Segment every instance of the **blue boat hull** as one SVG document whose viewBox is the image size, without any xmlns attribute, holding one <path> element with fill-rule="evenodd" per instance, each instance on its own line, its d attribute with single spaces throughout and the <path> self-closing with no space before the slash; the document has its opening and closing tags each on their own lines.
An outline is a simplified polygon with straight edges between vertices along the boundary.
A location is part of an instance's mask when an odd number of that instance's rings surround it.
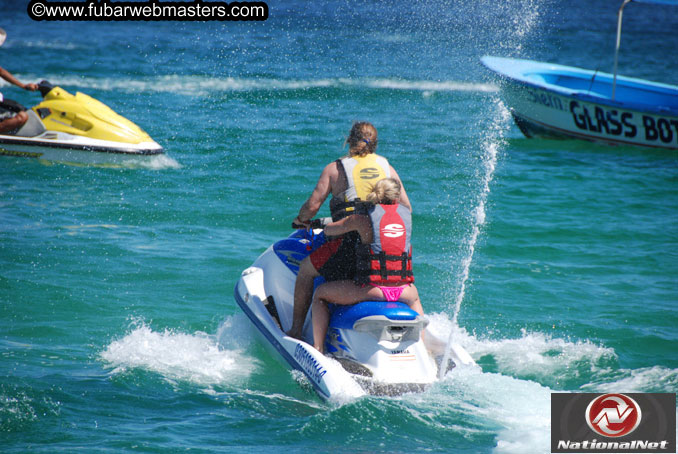
<svg viewBox="0 0 678 454">
<path fill-rule="evenodd" d="M 609 144 L 678 150 L 678 87 L 618 76 L 616 84 L 616 97 L 612 99 L 612 76 L 605 73 L 597 73 L 577 68 L 523 60 L 492 57 L 484 57 L 482 61 L 484 65 L 502 77 L 502 95 L 518 126 L 525 136 L 564 139 L 580 139 Z"/>
</svg>

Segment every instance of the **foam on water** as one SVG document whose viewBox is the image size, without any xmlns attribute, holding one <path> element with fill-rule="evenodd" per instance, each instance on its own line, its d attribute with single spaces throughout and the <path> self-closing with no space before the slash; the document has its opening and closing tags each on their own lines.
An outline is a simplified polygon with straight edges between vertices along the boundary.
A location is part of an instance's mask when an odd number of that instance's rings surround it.
<svg viewBox="0 0 678 454">
<path fill-rule="evenodd" d="M 453 431 L 467 437 L 489 435 L 495 438 L 495 453 L 548 453 L 550 449 L 550 389 L 532 381 L 519 379 L 496 373 L 487 373 L 474 366 L 459 366 L 446 375 L 444 379 L 424 393 L 407 395 L 402 398 L 408 405 L 416 418 L 435 421 L 446 421 L 441 430 Z M 452 421 L 459 421 L 451 426 Z"/>
<path fill-rule="evenodd" d="M 623 369 L 612 371 L 606 371 L 604 376 L 593 382 L 582 386 L 582 391 L 593 392 L 666 392 L 675 393 L 678 389 L 678 369 L 672 369 L 662 366 L 654 366 L 640 369 Z"/>
<path fill-rule="evenodd" d="M 480 367 L 468 366 L 457 367 L 448 372 L 438 385 L 423 395 L 404 397 L 423 403 L 426 410 L 453 408 L 459 409 L 489 433 L 496 433 L 495 453 L 550 453 L 550 393 L 556 391 L 550 385 L 552 381 L 580 374 L 597 377 L 597 381 L 580 386 L 582 392 L 675 392 L 678 387 L 678 370 L 657 366 L 649 368 L 612 370 L 600 366 L 618 357 L 613 349 L 595 344 L 587 340 L 575 341 L 553 337 L 546 333 L 522 331 L 522 337 L 511 339 L 479 339 L 467 333 L 445 314 L 433 313 L 428 315 L 430 322 L 428 329 L 437 336 L 444 336 L 455 330 L 455 338 L 477 361 L 489 354 L 496 361 L 498 372 L 483 372 Z M 473 432 L 479 429 L 460 428 L 461 432 Z"/>
<path fill-rule="evenodd" d="M 105 158 L 110 158 L 110 162 L 104 162 L 101 155 L 95 157 L 102 162 L 90 163 L 64 160 L 58 159 L 54 161 L 43 157 L 37 159 L 44 166 L 51 166 L 57 163 L 75 167 L 94 167 L 103 168 L 160 170 L 171 169 L 181 169 L 182 165 L 176 160 L 165 154 L 140 157 L 113 154 Z M 87 152 L 80 152 L 80 156 L 86 161 L 90 158 L 86 154 Z"/>
<path fill-rule="evenodd" d="M 474 404 L 475 416 L 497 431 L 495 453 L 548 453 L 550 449 L 550 389 L 535 382 L 517 379 L 500 374 L 482 373 L 472 368 L 463 368 L 448 378 L 449 384 L 461 392 L 467 402 Z"/>
<path fill-rule="evenodd" d="M 69 51 L 81 48 L 81 46 L 74 43 L 48 40 L 27 40 L 23 41 L 18 39 L 11 39 L 4 44 L 4 48 L 26 48 L 31 49 L 35 48 L 40 49 L 47 49 L 63 51 L 64 50 Z"/>
<path fill-rule="evenodd" d="M 18 390 L 17 387 L 10 387 L 0 386 L 0 433 L 12 432 L 13 431 L 36 422 L 42 417 L 58 416 L 61 410 L 61 403 L 53 400 L 48 396 L 35 396 L 31 395 L 24 390 Z"/>
<path fill-rule="evenodd" d="M 597 345 L 587 340 L 571 340 L 553 337 L 549 334 L 523 331 L 521 337 L 510 339 L 477 338 L 458 327 L 444 314 L 429 314 L 430 324 L 428 329 L 438 336 L 445 336 L 455 331 L 455 341 L 459 343 L 478 361 L 485 357 L 491 357 L 500 373 L 520 378 L 527 378 L 546 384 L 552 385 L 558 381 L 578 377 L 584 370 L 590 374 L 602 374 L 606 370 L 605 366 L 610 362 L 616 360 L 617 356 L 612 348 Z"/>
<path fill-rule="evenodd" d="M 133 93 L 142 92 L 154 92 L 171 93 L 189 96 L 207 96 L 213 93 L 224 92 L 246 92 L 263 90 L 278 91 L 303 90 L 317 88 L 367 88 L 383 90 L 403 90 L 429 92 L 498 92 L 498 87 L 492 84 L 455 81 L 408 80 L 393 78 L 351 79 L 346 78 L 294 79 L 254 78 L 256 79 L 226 77 L 221 78 L 187 75 L 168 75 L 137 79 L 79 77 L 59 75 L 43 76 L 55 85 L 70 86 L 82 89 L 92 89 Z M 30 75 L 17 76 L 27 80 L 37 80 L 41 77 Z M 0 86 L 6 85 L 6 82 L 0 81 Z"/>
<path fill-rule="evenodd" d="M 614 361 L 617 357 L 613 349 L 597 345 L 587 340 L 581 341 L 572 341 L 564 339 L 551 337 L 551 335 L 538 332 L 528 332 L 523 330 L 522 337 L 514 339 L 486 340 L 475 340 L 471 337 L 468 345 L 468 349 L 472 356 L 480 358 L 488 354 L 495 362 L 499 371 L 513 376 L 534 378 L 540 382 L 554 385 L 570 379 L 576 379 L 580 377 L 583 371 L 593 374 L 597 373 L 607 364 Z"/>
<path fill-rule="evenodd" d="M 248 377 L 257 367 L 257 360 L 247 355 L 238 344 L 241 340 L 247 341 L 250 337 L 222 336 L 223 332 L 241 324 L 233 323 L 233 318 L 228 318 L 221 325 L 217 336 L 199 332 L 189 334 L 167 329 L 161 332 L 155 331 L 143 322 L 135 322 L 130 331 L 122 338 L 111 342 L 99 356 L 116 375 L 131 369 L 141 369 L 157 373 L 169 381 L 186 381 L 201 386 L 235 384 Z M 228 342 L 221 341 L 228 338 Z"/>
<path fill-rule="evenodd" d="M 132 168 L 143 168 L 153 170 L 176 169 L 181 169 L 182 165 L 177 161 L 171 157 L 165 154 L 157 155 L 144 159 L 130 159 L 128 163 L 126 163 L 125 167 Z"/>
<path fill-rule="evenodd" d="M 397 90 L 408 90 L 430 92 L 440 91 L 457 92 L 461 91 L 474 92 L 484 92 L 493 93 L 499 91 L 496 85 L 485 83 L 470 83 L 454 81 L 413 81 L 393 79 L 376 79 L 376 80 L 365 81 L 365 85 L 371 88 L 377 88 Z"/>
<path fill-rule="evenodd" d="M 337 377 L 342 377 L 338 381 L 342 388 L 335 391 L 330 398 L 329 402 L 334 405 L 339 406 L 353 403 L 359 398 L 368 394 L 365 391 L 337 361 L 330 361 L 324 365 L 328 374 Z M 302 372 L 298 370 L 290 370 L 292 377 L 299 385 L 310 393 L 315 393 L 313 386 L 307 376 Z"/>
</svg>

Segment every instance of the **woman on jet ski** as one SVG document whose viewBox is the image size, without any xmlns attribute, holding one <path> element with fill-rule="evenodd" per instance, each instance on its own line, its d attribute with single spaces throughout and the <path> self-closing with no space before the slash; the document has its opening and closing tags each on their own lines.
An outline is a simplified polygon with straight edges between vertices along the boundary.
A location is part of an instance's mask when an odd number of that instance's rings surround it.
<svg viewBox="0 0 678 454">
<path fill-rule="evenodd" d="M 314 344 L 315 348 L 323 352 L 330 315 L 328 304 L 348 305 L 367 300 L 380 301 L 399 301 L 408 305 L 419 314 L 424 314 L 414 280 L 411 264 L 411 211 L 399 203 L 401 184 L 391 177 L 378 181 L 367 198 L 372 206 L 362 214 L 355 214 L 324 226 L 325 234 L 332 236 L 341 235 L 351 231 L 357 231 L 362 241 L 357 250 L 357 272 L 354 281 L 347 280 L 327 282 L 316 288 L 312 303 L 312 313 Z"/>
</svg>

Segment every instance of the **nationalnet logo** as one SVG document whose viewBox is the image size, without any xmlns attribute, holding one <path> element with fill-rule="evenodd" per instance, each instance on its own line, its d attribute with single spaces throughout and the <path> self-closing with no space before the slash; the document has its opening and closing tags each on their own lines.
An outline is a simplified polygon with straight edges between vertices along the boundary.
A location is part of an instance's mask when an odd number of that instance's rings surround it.
<svg viewBox="0 0 678 454">
<path fill-rule="evenodd" d="M 641 422 L 642 412 L 640 407 L 635 400 L 623 394 L 605 394 L 591 401 L 586 410 L 586 421 L 591 429 L 600 435 L 608 437 L 621 437 L 629 434 L 635 430 Z"/>
<path fill-rule="evenodd" d="M 581 393 L 552 393 L 551 398 L 551 453 L 676 453 L 676 394 L 664 393 L 633 393 L 623 394 L 617 393 L 603 394 Z"/>
</svg>

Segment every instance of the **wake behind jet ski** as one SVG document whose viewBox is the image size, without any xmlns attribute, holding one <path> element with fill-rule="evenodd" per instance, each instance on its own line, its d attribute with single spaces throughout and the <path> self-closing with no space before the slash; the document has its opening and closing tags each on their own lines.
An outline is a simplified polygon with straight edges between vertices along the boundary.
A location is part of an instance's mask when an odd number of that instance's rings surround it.
<svg viewBox="0 0 678 454">
<path fill-rule="evenodd" d="M 28 121 L 20 128 L 12 133 L 0 133 L 0 154 L 12 156 L 20 156 L 46 159 L 52 161 L 91 164 L 117 164 L 126 162 L 130 158 L 146 158 L 164 153 L 163 148 L 133 122 L 119 115 L 103 103 L 85 94 L 78 92 L 74 95 L 59 87 L 52 86 L 48 81 L 42 81 L 38 86 L 44 100 L 27 111 Z"/>
<path fill-rule="evenodd" d="M 355 397 L 367 394 L 396 394 L 423 389 L 437 380 L 438 369 L 446 346 L 429 332 L 422 336 L 429 321 L 401 302 L 365 301 L 349 306 L 338 306 L 331 316 L 328 333 L 325 344 L 327 355 L 321 353 L 313 347 L 313 336 L 309 313 L 304 326 L 301 340 L 290 337 L 284 333 L 292 326 L 294 285 L 301 261 L 326 241 L 322 229 L 299 230 L 268 248 L 242 275 L 235 287 L 235 300 L 263 336 L 266 345 L 291 368 L 303 372 L 320 396 L 326 399 L 337 397 Z M 462 364 L 475 364 L 469 354 L 459 345 L 452 345 L 450 367 Z"/>
</svg>

